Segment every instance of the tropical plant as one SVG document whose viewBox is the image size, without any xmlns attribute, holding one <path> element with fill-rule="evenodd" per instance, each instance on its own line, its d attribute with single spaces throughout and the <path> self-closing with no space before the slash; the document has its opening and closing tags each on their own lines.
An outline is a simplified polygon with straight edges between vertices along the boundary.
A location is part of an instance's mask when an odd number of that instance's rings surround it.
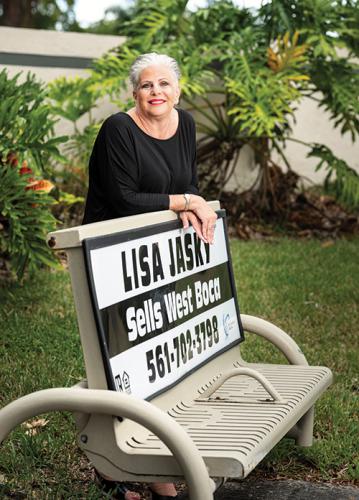
<svg viewBox="0 0 359 500">
<path fill-rule="evenodd" d="M 324 167 L 327 173 L 325 179 L 325 186 L 329 192 L 334 189 L 334 194 L 348 205 L 355 207 L 359 206 L 359 177 L 356 171 L 348 166 L 344 161 L 336 157 L 331 150 L 327 146 L 319 144 L 313 144 L 308 156 L 318 158 L 319 161 L 316 167 L 317 170 Z"/>
<path fill-rule="evenodd" d="M 61 76 L 49 84 L 47 90 L 47 99 L 53 113 L 70 122 L 73 128 L 72 132 L 63 148 L 63 152 L 66 157 L 66 163 L 62 169 L 57 169 L 56 176 L 59 204 L 55 211 L 59 218 L 69 223 L 71 218 L 77 218 L 77 207 L 83 203 L 87 185 L 87 167 L 89 155 L 101 123 L 93 118 L 93 111 L 97 104 L 100 93 L 93 85 L 90 79 L 76 77 L 67 79 Z M 81 126 L 79 122 L 85 118 L 86 126 Z"/>
<path fill-rule="evenodd" d="M 51 212 L 51 208 L 55 201 L 48 193 L 54 187 L 51 182 L 43 179 L 51 170 L 50 166 L 51 160 L 63 161 L 63 157 L 60 153 L 58 147 L 67 137 L 53 137 L 53 129 L 56 119 L 50 115 L 50 108 L 44 101 L 46 94 L 44 86 L 36 81 L 34 75 L 28 75 L 20 84 L 19 79 L 20 75 L 10 78 L 4 69 L 0 74 L 0 93 L 2 97 L 0 105 L 0 257 L 10 260 L 12 268 L 20 279 L 27 267 L 32 268 L 42 264 L 50 264 L 55 265 L 56 261 L 46 246 L 45 239 L 47 233 L 55 229 L 56 221 Z"/>
<path fill-rule="evenodd" d="M 19 279 L 23 277 L 26 268 L 32 270 L 43 264 L 55 267 L 57 262 L 47 248 L 45 243 L 47 233 L 55 229 L 56 222 L 51 212 L 51 207 L 54 203 L 54 198 L 47 194 L 53 187 L 52 182 L 41 180 L 34 181 L 30 172 L 20 173 L 24 168 L 20 169 L 8 162 L 0 167 L 0 252 L 2 256 L 8 256 L 12 267 Z"/>
<path fill-rule="evenodd" d="M 84 149 L 87 154 L 87 148 L 91 146 L 98 130 L 97 123 L 93 117 L 92 111 L 97 105 L 97 100 L 100 94 L 99 90 L 93 88 L 89 79 L 77 77 L 71 78 L 60 77 L 49 84 L 47 91 L 47 97 L 53 113 L 71 122 L 73 126 L 73 133 L 70 137 L 66 145 L 65 152 L 70 156 L 71 160 L 81 163 L 86 162 L 87 158 L 84 155 Z M 87 126 L 81 129 L 78 124 L 79 120 L 86 114 Z"/>
<path fill-rule="evenodd" d="M 58 119 L 50 113 L 50 107 L 45 103 L 46 93 L 45 86 L 36 81 L 34 75 L 28 74 L 20 84 L 19 80 L 20 74 L 10 77 L 5 69 L 0 72 L 0 158 L 4 163 L 9 153 L 15 152 L 19 159 L 28 161 L 37 174 L 48 173 L 49 158 L 60 162 L 64 160 L 58 149 L 59 145 L 68 138 L 64 136 L 55 137 L 53 127 Z"/>
</svg>

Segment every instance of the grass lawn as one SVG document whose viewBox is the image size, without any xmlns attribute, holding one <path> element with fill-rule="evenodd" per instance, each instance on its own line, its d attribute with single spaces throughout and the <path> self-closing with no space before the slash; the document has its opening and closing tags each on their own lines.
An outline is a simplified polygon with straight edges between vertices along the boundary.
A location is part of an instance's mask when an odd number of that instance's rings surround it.
<svg viewBox="0 0 359 500">
<path fill-rule="evenodd" d="M 262 476 L 300 478 L 330 481 L 359 482 L 358 407 L 359 377 L 358 373 L 359 275 L 359 240 L 339 241 L 332 246 L 316 241 L 296 241 L 283 239 L 272 242 L 232 242 L 232 256 L 241 311 L 266 318 L 290 333 L 300 345 L 310 364 L 330 366 L 335 375 L 335 383 L 320 400 L 316 406 L 315 443 L 312 448 L 296 448 L 291 440 L 285 439 L 263 460 L 254 473 Z M 22 287 L 14 286 L 0 289 L 0 317 L 1 323 L 0 346 L 0 406 L 4 405 L 18 397 L 40 389 L 59 386 L 70 386 L 85 377 L 68 273 L 41 271 Z M 70 414 L 53 413 L 42 416 L 34 436 L 23 426 L 16 429 L 2 447 L 0 455 L 0 482 L 8 486 L 0 486 L 0 497 L 5 496 L 7 490 L 24 494 L 24 498 L 105 498 L 94 482 L 92 469 L 75 444 L 75 428 Z M 281 362 L 283 358 L 264 341 L 248 336 L 242 347 L 243 356 L 250 361 L 264 360 Z"/>
</svg>

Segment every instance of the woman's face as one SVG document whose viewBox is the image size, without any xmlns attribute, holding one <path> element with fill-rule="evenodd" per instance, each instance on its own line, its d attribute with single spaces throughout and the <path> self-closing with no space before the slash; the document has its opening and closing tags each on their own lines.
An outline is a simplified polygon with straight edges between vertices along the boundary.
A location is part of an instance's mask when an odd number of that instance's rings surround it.
<svg viewBox="0 0 359 500">
<path fill-rule="evenodd" d="M 180 91 L 177 79 L 171 69 L 164 65 L 154 65 L 146 68 L 141 72 L 137 89 L 133 93 L 136 104 L 137 111 L 148 116 L 164 116 L 170 113 L 174 106 L 179 100 Z"/>
</svg>

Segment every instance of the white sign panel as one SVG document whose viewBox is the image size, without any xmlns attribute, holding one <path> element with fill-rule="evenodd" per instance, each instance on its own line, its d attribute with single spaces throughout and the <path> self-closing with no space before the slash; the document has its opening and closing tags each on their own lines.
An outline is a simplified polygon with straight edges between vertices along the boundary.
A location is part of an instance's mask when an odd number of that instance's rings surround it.
<svg viewBox="0 0 359 500">
<path fill-rule="evenodd" d="M 171 282 L 176 279 L 194 274 L 211 266 L 217 265 L 227 261 L 226 246 L 223 228 L 223 222 L 221 218 L 216 224 L 214 245 L 205 245 L 196 235 L 192 227 L 187 230 L 178 229 L 97 249 L 91 251 L 92 269 L 95 285 L 97 300 L 100 309 L 141 293 Z"/>
<path fill-rule="evenodd" d="M 142 398 L 149 398 L 181 380 L 189 373 L 208 360 L 242 340 L 243 335 L 240 323 L 228 251 L 223 214 L 221 213 L 216 225 L 214 245 L 203 244 L 191 227 L 184 231 L 177 222 L 164 223 L 149 227 L 86 240 L 84 244 L 90 287 L 109 385 L 113 389 L 130 393 Z"/>
</svg>

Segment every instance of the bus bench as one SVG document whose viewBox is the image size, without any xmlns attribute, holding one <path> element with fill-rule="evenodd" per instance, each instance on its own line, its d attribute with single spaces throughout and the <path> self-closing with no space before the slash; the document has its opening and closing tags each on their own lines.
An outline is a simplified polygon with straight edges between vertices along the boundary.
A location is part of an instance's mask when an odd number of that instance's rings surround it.
<svg viewBox="0 0 359 500">
<path fill-rule="evenodd" d="M 205 245 L 190 228 L 184 232 L 176 215 L 170 211 L 139 215 L 57 231 L 49 235 L 48 244 L 55 250 L 64 249 L 67 253 L 85 363 L 87 380 L 74 387 L 42 390 L 18 399 L 0 410 L 0 442 L 20 423 L 40 413 L 58 410 L 73 411 L 78 432 L 78 444 L 98 471 L 118 481 L 154 482 L 186 480 L 191 500 L 208 500 L 213 498 L 214 478 L 245 478 L 276 444 L 285 436 L 294 438 L 297 444 L 308 447 L 312 444 L 314 403 L 331 383 L 332 375 L 328 368 L 308 365 L 305 357 L 293 339 L 278 327 L 260 318 L 239 314 L 226 230 L 225 215 L 218 202 L 210 202 L 218 214 L 214 245 Z M 240 356 L 240 344 L 244 339 L 244 332 L 255 334 L 269 341 L 283 353 L 289 364 L 248 363 Z"/>
</svg>

